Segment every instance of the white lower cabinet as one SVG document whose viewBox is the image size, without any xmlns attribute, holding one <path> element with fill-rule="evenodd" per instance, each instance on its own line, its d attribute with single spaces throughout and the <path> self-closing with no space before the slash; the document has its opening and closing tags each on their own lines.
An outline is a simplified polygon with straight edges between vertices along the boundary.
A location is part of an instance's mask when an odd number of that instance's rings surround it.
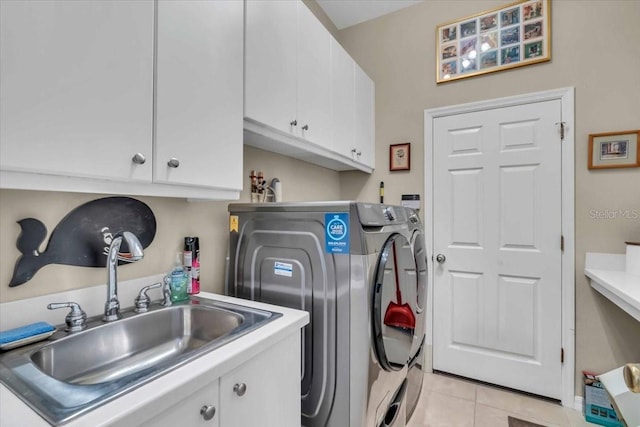
<svg viewBox="0 0 640 427">
<path fill-rule="evenodd" d="M 299 427 L 301 414 L 300 379 L 300 333 L 296 332 L 246 362 L 176 402 L 171 401 L 177 396 L 171 391 L 163 398 L 167 403 L 155 402 L 153 406 L 165 408 L 161 412 L 138 425 L 148 427 L 188 427 L 192 426 L 223 427 Z M 132 425 L 147 417 L 140 416 L 150 408 L 144 408 L 119 425 Z"/>
<path fill-rule="evenodd" d="M 195 426 L 220 427 L 219 400 L 218 392 L 219 386 L 218 379 L 199 389 L 187 397 L 174 404 L 154 417 L 139 425 L 146 427 L 182 427 Z"/>
<path fill-rule="evenodd" d="M 236 369 L 220 377 L 220 413 L 221 427 L 249 426 L 272 427 L 299 427 L 301 414 L 300 363 L 300 334 L 297 333 L 282 341 Z"/>
</svg>

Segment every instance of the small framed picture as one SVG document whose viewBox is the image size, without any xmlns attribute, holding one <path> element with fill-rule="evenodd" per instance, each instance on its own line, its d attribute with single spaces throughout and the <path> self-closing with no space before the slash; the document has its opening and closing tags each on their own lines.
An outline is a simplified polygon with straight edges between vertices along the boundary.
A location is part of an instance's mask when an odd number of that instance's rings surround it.
<svg viewBox="0 0 640 427">
<path fill-rule="evenodd" d="M 640 152 L 638 149 L 638 142 L 640 139 L 640 130 L 634 130 L 621 132 L 589 134 L 589 152 L 588 169 L 620 168 L 640 167 Z"/>
<path fill-rule="evenodd" d="M 410 143 L 405 143 L 399 144 L 390 145 L 390 165 L 389 167 L 390 171 L 410 170 Z"/>
</svg>

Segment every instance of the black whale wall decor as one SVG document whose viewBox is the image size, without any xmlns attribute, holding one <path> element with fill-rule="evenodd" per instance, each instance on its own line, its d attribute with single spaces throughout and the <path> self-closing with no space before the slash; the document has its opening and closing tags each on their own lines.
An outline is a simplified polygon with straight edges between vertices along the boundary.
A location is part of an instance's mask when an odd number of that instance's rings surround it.
<svg viewBox="0 0 640 427">
<path fill-rule="evenodd" d="M 22 254 L 16 263 L 10 287 L 18 286 L 30 280 L 39 269 L 48 264 L 58 264 L 91 267 L 106 267 L 109 246 L 113 237 L 119 232 L 128 231 L 136 235 L 144 249 L 148 247 L 154 239 L 156 231 L 156 219 L 149 206 L 138 200 L 127 197 L 109 197 L 91 201 L 76 208 L 67 214 L 53 230 L 45 251 L 39 253 L 39 249 L 47 234 L 46 226 L 36 218 L 26 218 L 19 221 L 21 231 L 16 244 Z M 122 241 L 121 252 L 128 252 L 126 241 Z"/>
</svg>

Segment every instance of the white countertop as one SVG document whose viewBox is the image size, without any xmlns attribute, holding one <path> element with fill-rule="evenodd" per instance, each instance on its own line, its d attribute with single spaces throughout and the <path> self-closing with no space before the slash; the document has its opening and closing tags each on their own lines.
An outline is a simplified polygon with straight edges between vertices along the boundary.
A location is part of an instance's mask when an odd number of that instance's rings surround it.
<svg viewBox="0 0 640 427">
<path fill-rule="evenodd" d="M 591 279 L 591 286 L 637 320 L 640 321 L 640 276 L 625 272 L 625 255 L 594 253 L 587 253 L 584 272 L 587 277 Z"/>
<path fill-rule="evenodd" d="M 119 425 L 125 418 L 144 406 L 149 410 L 161 411 L 162 407 L 154 408 L 154 402 L 171 392 L 173 401 L 178 401 L 218 377 L 239 366 L 258 354 L 291 334 L 296 333 L 309 322 L 309 316 L 307 312 L 209 293 L 202 292 L 197 296 L 282 313 L 283 315 L 256 330 L 202 356 L 182 367 L 176 369 L 128 393 L 122 397 L 105 404 L 66 424 L 65 427 Z M 46 422 L 3 385 L 0 385 L 0 424 L 4 427 L 27 425 L 31 427 L 50 426 Z M 21 302 L 12 302 L 0 305 L 16 311 Z M 9 321 L 4 318 L 2 328 L 7 329 Z M 51 296 L 47 296 L 48 302 L 52 301 Z M 28 323 L 24 318 L 22 324 Z"/>
</svg>

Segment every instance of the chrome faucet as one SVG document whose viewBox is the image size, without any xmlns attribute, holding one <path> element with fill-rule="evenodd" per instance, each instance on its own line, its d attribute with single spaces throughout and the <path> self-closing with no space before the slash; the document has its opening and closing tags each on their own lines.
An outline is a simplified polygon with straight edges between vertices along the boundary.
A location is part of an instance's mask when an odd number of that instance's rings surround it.
<svg viewBox="0 0 640 427">
<path fill-rule="evenodd" d="M 102 321 L 108 322 L 116 320 L 120 318 L 120 305 L 117 296 L 117 266 L 118 260 L 129 262 L 133 262 L 142 259 L 144 255 L 142 245 L 137 237 L 131 232 L 125 231 L 115 235 L 112 240 L 109 249 L 107 261 L 108 276 L 107 281 L 107 300 L 105 304 L 105 309 Z M 126 241 L 129 248 L 129 254 L 119 254 L 120 247 L 123 239 Z"/>
</svg>

